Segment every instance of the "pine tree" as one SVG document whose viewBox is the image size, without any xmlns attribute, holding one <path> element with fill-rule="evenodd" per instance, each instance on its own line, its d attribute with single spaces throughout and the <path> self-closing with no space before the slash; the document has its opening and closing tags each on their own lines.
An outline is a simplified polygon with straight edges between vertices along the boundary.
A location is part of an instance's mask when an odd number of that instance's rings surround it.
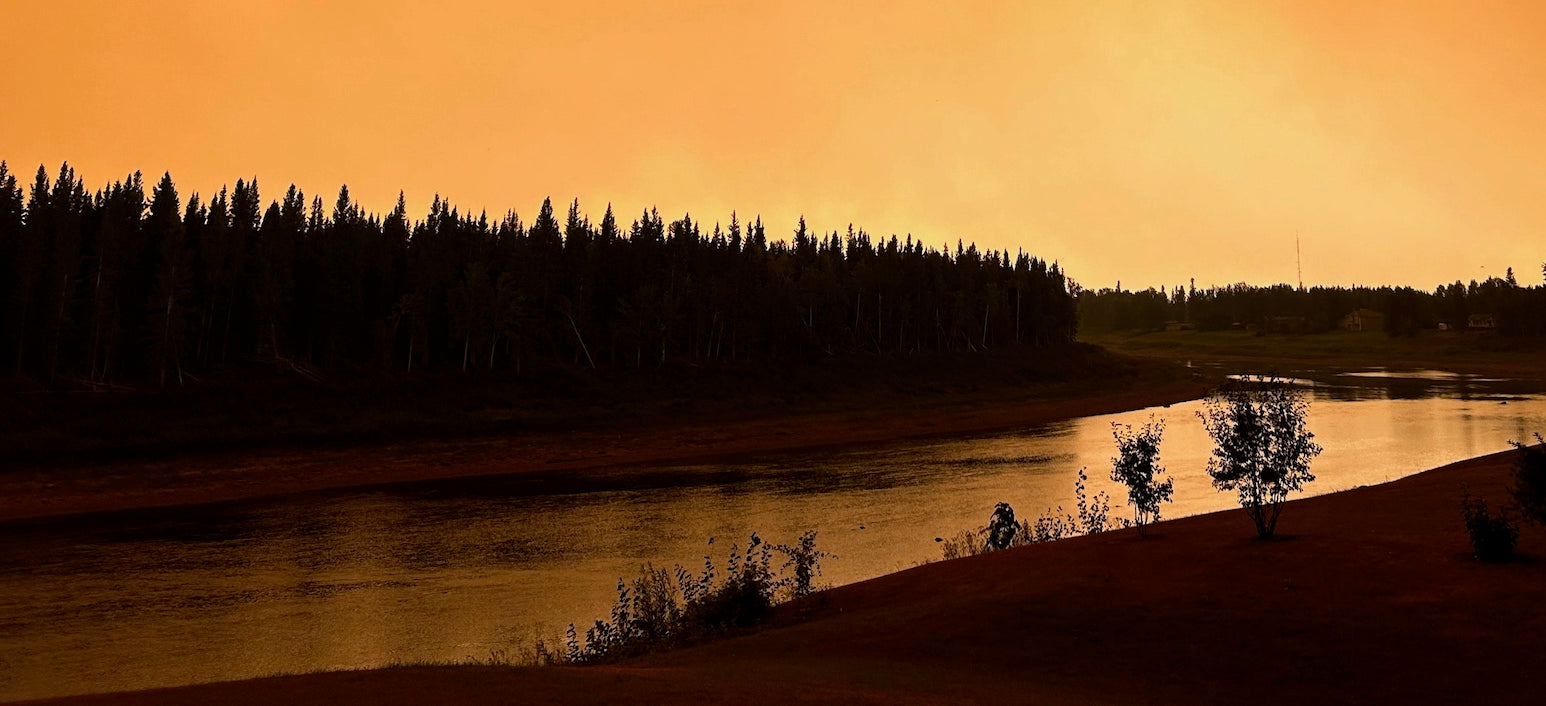
<svg viewBox="0 0 1546 706">
<path fill-rule="evenodd" d="M 24 200 L 15 175 L 11 173 L 6 162 L 0 161 L 0 350 L 18 350 L 24 314 L 21 302 L 23 283 L 27 276 L 23 271 L 25 240 L 29 236 L 24 223 Z"/>
<path fill-rule="evenodd" d="M 620 232 L 613 211 L 611 203 L 609 202 L 599 228 L 599 236 L 602 241 L 609 244 L 614 242 L 620 238 Z M 1546 266 L 1543 266 L 1543 270 L 1546 270 Z"/>
<path fill-rule="evenodd" d="M 180 385 L 184 378 L 182 358 L 186 328 L 184 305 L 191 277 L 189 270 L 189 254 L 186 247 L 184 224 L 181 218 L 178 196 L 170 174 L 166 173 L 152 192 L 150 207 L 145 226 L 158 246 L 159 256 L 155 266 L 155 285 L 148 303 L 150 330 L 146 332 L 153 341 L 155 368 L 159 386 L 165 388 L 169 372 L 175 371 Z"/>
<path fill-rule="evenodd" d="M 71 361 L 66 356 L 67 339 L 73 332 L 75 323 L 72 312 L 76 291 L 80 283 L 83 220 L 90 201 L 72 167 L 65 163 L 61 167 L 47 202 L 48 216 L 46 230 L 48 259 L 43 281 L 42 310 L 47 358 L 44 370 L 47 379 L 53 381 L 60 375 L 62 367 Z"/>
<path fill-rule="evenodd" d="M 539 214 L 531 227 L 530 236 L 536 246 L 542 251 L 557 251 L 562 245 L 562 239 L 558 224 L 555 218 L 550 198 L 545 198 L 539 210 Z"/>
</svg>

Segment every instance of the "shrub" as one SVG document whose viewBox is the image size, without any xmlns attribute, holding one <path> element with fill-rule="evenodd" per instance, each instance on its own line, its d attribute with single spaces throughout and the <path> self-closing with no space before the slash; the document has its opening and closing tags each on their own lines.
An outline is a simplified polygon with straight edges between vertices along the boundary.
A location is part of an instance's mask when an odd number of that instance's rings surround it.
<svg viewBox="0 0 1546 706">
<path fill-rule="evenodd" d="M 1546 442 L 1538 432 L 1534 437 L 1537 443 L 1533 446 L 1520 442 L 1511 442 L 1517 451 L 1514 484 L 1512 491 L 1513 498 L 1524 517 L 1537 524 L 1546 524 Z"/>
<path fill-rule="evenodd" d="M 752 533 L 745 556 L 740 555 L 739 546 L 733 545 L 726 566 L 724 581 L 716 585 L 712 581 L 712 568 L 709 557 L 705 556 L 707 581 L 700 580 L 694 592 L 685 602 L 683 611 L 687 636 L 693 638 L 751 626 L 764 617 L 772 609 L 775 584 L 770 569 L 770 548 L 757 534 Z M 678 568 L 678 576 L 686 578 L 687 572 Z"/>
<path fill-rule="evenodd" d="M 1110 520 L 1110 496 L 1102 490 L 1092 498 L 1088 498 L 1086 492 L 1087 473 L 1083 467 L 1078 472 L 1075 486 L 1076 506 L 1077 516 L 1068 518 L 1068 524 L 1076 528 L 1078 534 L 1087 535 L 1125 526 L 1122 522 Z"/>
<path fill-rule="evenodd" d="M 1087 473 L 1081 467 L 1075 483 L 1076 514 L 1067 514 L 1061 505 L 1033 520 L 1016 521 L 1014 511 L 1008 503 L 1001 502 L 996 505 L 987 525 L 974 529 L 964 530 L 953 537 L 940 540 L 943 559 L 955 559 L 1028 544 L 1051 541 L 1104 531 L 1125 526 L 1124 522 L 1110 520 L 1110 497 L 1103 491 L 1090 498 L 1086 492 Z"/>
<path fill-rule="evenodd" d="M 705 554 L 703 571 L 696 576 L 678 565 L 672 572 L 646 564 L 632 581 L 618 580 L 618 598 L 607 620 L 597 620 L 581 639 L 575 626 L 571 624 L 566 635 L 566 661 L 576 663 L 611 661 L 655 650 L 679 646 L 731 631 L 751 627 L 767 616 L 775 605 L 775 591 L 783 586 L 791 600 L 814 592 L 813 578 L 820 575 L 819 560 L 832 556 L 815 548 L 816 532 L 805 532 L 793 546 L 767 544 L 754 532 L 743 556 L 738 545 L 732 547 L 721 579 L 711 556 Z M 789 559 L 782 568 L 793 569 L 793 576 L 776 579 L 770 568 L 772 551 L 783 553 Z"/>
<path fill-rule="evenodd" d="M 976 555 L 986 552 L 987 543 L 983 539 L 986 535 L 987 527 L 963 530 L 953 536 L 941 539 L 941 548 L 944 559 L 953 559 Z"/>
<path fill-rule="evenodd" d="M 1197 413 L 1216 444 L 1206 468 L 1217 489 L 1237 491 L 1240 503 L 1253 522 L 1260 538 L 1272 538 L 1286 496 L 1316 479 L 1310 470 L 1310 461 L 1323 450 L 1313 442 L 1314 435 L 1306 427 L 1307 402 L 1302 393 L 1285 380 L 1272 377 L 1250 377 L 1220 388 L 1208 397 L 1205 409 Z"/>
<path fill-rule="evenodd" d="M 1141 536 L 1146 535 L 1145 526 L 1160 519 L 1160 504 L 1171 500 L 1173 489 L 1172 479 L 1167 478 L 1162 482 L 1155 480 L 1156 476 L 1164 473 L 1165 469 L 1158 464 L 1159 448 L 1164 429 L 1163 421 L 1152 419 L 1136 432 L 1131 425 L 1112 423 L 1112 429 L 1119 455 L 1112 458 L 1113 467 L 1111 475 L 1112 480 L 1127 486 L 1129 503 L 1134 509 L 1133 523 Z"/>
<path fill-rule="evenodd" d="M 776 545 L 772 548 L 787 557 L 780 570 L 792 570 L 792 574 L 780 581 L 780 585 L 785 589 L 788 600 L 795 600 L 812 594 L 816 589 L 813 582 L 814 578 L 820 575 L 820 559 L 836 558 L 832 554 L 815 549 L 817 532 L 813 530 L 808 530 L 800 536 L 794 545 Z"/>
<path fill-rule="evenodd" d="M 1070 516 L 1057 514 L 1049 510 L 1047 514 L 1037 517 L 1035 521 L 1027 524 L 1026 528 L 1030 543 L 1037 543 L 1054 541 L 1079 535 Z M 1060 505 L 1056 512 L 1063 512 Z"/>
<path fill-rule="evenodd" d="M 1020 524 L 1016 521 L 1014 511 L 1008 503 L 1001 502 L 996 505 L 990 518 L 985 535 L 985 550 L 989 551 L 1006 549 L 1014 545 L 1016 536 L 1020 531 Z"/>
<path fill-rule="evenodd" d="M 1518 538 L 1518 532 L 1512 521 L 1505 513 L 1491 514 L 1485 500 L 1465 492 L 1462 498 L 1462 513 L 1473 548 L 1475 557 L 1480 560 L 1490 562 L 1504 561 L 1510 558 Z"/>
</svg>

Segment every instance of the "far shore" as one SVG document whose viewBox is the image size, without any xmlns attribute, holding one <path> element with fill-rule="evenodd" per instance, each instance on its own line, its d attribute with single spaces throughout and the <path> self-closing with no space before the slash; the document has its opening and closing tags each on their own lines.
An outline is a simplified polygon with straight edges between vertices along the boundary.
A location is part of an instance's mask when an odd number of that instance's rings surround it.
<svg viewBox="0 0 1546 706">
<path fill-rule="evenodd" d="M 1080 340 L 1121 355 L 1160 360 L 1225 363 L 1251 372 L 1286 372 L 1297 367 L 1342 370 L 1373 369 L 1415 370 L 1434 369 L 1461 374 L 1546 380 L 1546 339 L 1502 336 L 1494 332 L 1460 331 L 1421 331 L 1410 337 L 1393 337 L 1381 332 L 1357 332 L 1339 331 L 1299 334 L 1185 330 L 1181 331 L 1140 331 L 1081 333 Z"/>
<path fill-rule="evenodd" d="M 16 467 L 0 476 L 0 522 L 80 514 L 231 501 L 324 490 L 452 478 L 692 461 L 939 436 L 991 432 L 1180 402 L 1202 396 L 1211 384 L 1201 377 L 1149 376 L 1129 380 L 1099 381 L 932 396 L 903 406 L 884 399 L 881 404 L 752 412 L 715 419 L 704 416 L 637 420 L 610 428 L 591 425 L 575 430 L 526 430 L 510 434 L 463 438 L 294 445 L 60 466 Z"/>
<path fill-rule="evenodd" d="M 1096 334 L 1066 349 L 913 360 L 885 358 L 773 368 L 753 366 L 646 374 L 553 370 L 520 381 L 498 376 L 392 377 L 319 387 L 274 384 L 165 393 L 14 395 L 0 410 L 10 429 L 0 435 L 0 522 L 113 511 L 231 501 L 296 493 L 450 478 L 682 462 L 936 436 L 984 433 L 1185 401 L 1202 396 L 1218 379 L 1176 363 L 1215 363 L 1233 371 L 1286 372 L 1295 366 L 1334 370 L 1437 368 L 1454 372 L 1546 381 L 1546 355 L 1521 355 L 1521 350 L 1546 350 L 1542 341 L 1460 332 L 1425 332 L 1409 340 L 1376 333 L 1274 334 L 1180 331 Z"/>
<path fill-rule="evenodd" d="M 1546 612 L 1538 610 L 1546 581 L 1546 530 L 1526 525 L 1513 563 L 1487 564 L 1474 560 L 1457 510 L 1463 488 L 1501 506 L 1512 469 L 1511 451 L 1452 464 L 1389 483 L 1295 501 L 1286 507 L 1276 540 L 1259 541 L 1239 510 L 1164 521 L 1142 539 L 1128 529 L 928 565 L 827 591 L 806 602 L 783 606 L 771 625 L 754 633 L 613 665 L 580 667 L 425 666 L 311 674 L 62 699 L 46 703 L 109 706 L 222 704 L 629 703 L 1240 703 L 1529 703 L 1538 698 L 1539 636 L 1546 631 Z"/>
</svg>

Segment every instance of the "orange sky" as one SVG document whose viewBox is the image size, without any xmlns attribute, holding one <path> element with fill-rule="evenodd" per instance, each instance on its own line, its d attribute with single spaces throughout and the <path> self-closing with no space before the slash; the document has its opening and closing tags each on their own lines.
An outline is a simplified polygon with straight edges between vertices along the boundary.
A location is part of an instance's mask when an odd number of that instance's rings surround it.
<svg viewBox="0 0 1546 706">
<path fill-rule="evenodd" d="M 1524 283 L 1540 282 L 1546 236 L 1546 4 L 1174 2 L 1096 3 L 944 2 L 298 2 L 0 2 L 7 69 L 0 78 L 0 157 L 24 174 L 68 159 L 94 189 L 132 171 L 171 172 L 185 195 L 256 175 L 268 200 L 292 182 L 330 203 L 343 182 L 370 210 L 385 211 L 403 189 L 417 218 L 437 191 L 465 209 L 516 210 L 529 220 L 543 197 L 579 201 L 596 220 L 610 200 L 625 222 L 647 206 L 712 222 L 761 213 L 773 234 L 786 237 L 801 212 L 817 230 L 845 229 L 849 222 L 880 235 L 912 233 L 935 245 L 963 239 L 1058 260 L 1084 286 L 1293 282 L 1295 230 L 1302 234 L 1305 283 L 1434 284 L 1516 271 Z"/>
</svg>

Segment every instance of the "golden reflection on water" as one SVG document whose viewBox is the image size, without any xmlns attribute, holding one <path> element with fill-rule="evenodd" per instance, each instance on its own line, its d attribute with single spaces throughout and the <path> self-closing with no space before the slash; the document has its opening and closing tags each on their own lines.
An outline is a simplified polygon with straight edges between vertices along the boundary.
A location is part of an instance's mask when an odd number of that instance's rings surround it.
<svg viewBox="0 0 1546 706">
<path fill-rule="evenodd" d="M 163 686 L 282 673 L 424 661 L 454 661 L 528 649 L 534 636 L 557 638 L 567 624 L 605 616 L 619 576 L 632 576 L 643 562 L 700 569 L 706 551 L 719 563 L 754 530 L 773 543 L 791 541 L 805 529 L 819 531 L 818 546 L 839 556 L 824 563 L 824 581 L 843 585 L 937 558 L 935 539 L 984 522 L 995 502 L 1008 501 L 1022 517 L 1072 505 L 1074 474 L 1087 466 L 1091 492 L 1109 491 L 1116 515 L 1126 514 L 1123 491 L 1108 480 L 1112 422 L 1140 423 L 1152 415 L 1167 422 L 1161 460 L 1175 479 L 1175 502 L 1162 508 L 1166 518 L 1234 508 L 1234 497 L 1214 492 L 1203 471 L 1210 443 L 1195 416 L 1200 401 L 974 438 L 928 440 L 708 465 L 663 466 L 432 484 L 0 526 L 0 630 L 8 645 L 0 661 L 0 700 Z M 1436 376 L 1362 383 L 1337 380 L 1313 388 L 1309 425 L 1326 451 L 1315 463 L 1311 495 L 1382 482 L 1448 462 L 1498 450 L 1546 426 L 1546 396 L 1504 393 Z"/>
</svg>

